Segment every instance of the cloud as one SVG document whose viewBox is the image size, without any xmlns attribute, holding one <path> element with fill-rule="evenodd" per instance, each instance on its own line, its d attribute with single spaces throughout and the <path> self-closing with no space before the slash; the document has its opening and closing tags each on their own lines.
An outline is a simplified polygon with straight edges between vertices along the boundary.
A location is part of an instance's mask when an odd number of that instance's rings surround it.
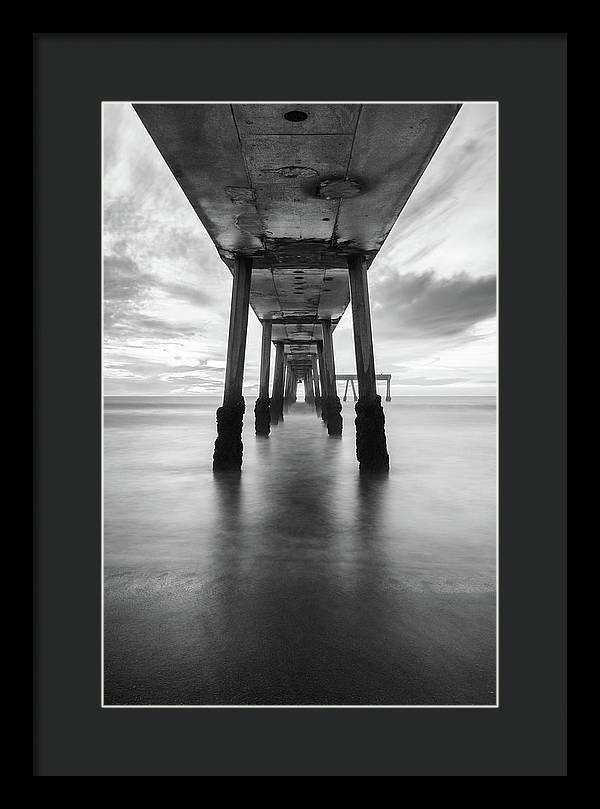
<svg viewBox="0 0 600 809">
<path fill-rule="evenodd" d="M 411 378 L 401 378 L 395 382 L 399 385 L 416 386 L 442 386 L 471 381 L 469 377 L 444 378 L 432 379 L 425 377 L 415 377 Z"/>
<path fill-rule="evenodd" d="M 106 393 L 221 393 L 226 348 L 231 284 L 231 276 L 191 206 L 130 104 L 104 105 L 104 289 Z M 415 391 L 465 384 L 493 385 L 495 373 L 496 243 L 496 115 L 494 105 L 464 104 L 369 271 L 376 363 L 379 372 L 394 372 L 394 383 Z M 347 311 L 335 332 L 336 362 L 339 372 L 355 372 L 351 312 Z M 260 350 L 260 326 L 252 314 L 249 319 L 244 387 L 249 396 L 256 388 Z"/>
<path fill-rule="evenodd" d="M 104 304 L 117 301 L 133 301 L 140 298 L 147 286 L 136 262 L 126 256 L 109 255 L 104 258 Z"/>
<path fill-rule="evenodd" d="M 374 274 L 383 276 L 400 272 L 417 272 L 433 268 L 438 275 L 447 277 L 462 271 L 478 276 L 496 273 L 497 259 L 496 108 L 490 104 L 464 104 L 407 203 L 375 261 L 372 270 Z"/>
<path fill-rule="evenodd" d="M 208 365 L 207 368 L 201 368 L 178 373 L 170 372 L 160 374 L 160 379 L 171 382 L 183 382 L 189 379 L 197 383 L 206 382 L 222 384 L 223 373 L 223 369 L 216 369 L 212 368 L 208 370 Z"/>
<path fill-rule="evenodd" d="M 443 151 L 438 157 L 440 164 L 433 184 L 425 183 L 404 214 L 402 220 L 402 230 L 406 236 L 414 228 L 421 228 L 434 211 L 447 218 L 452 215 L 454 199 L 460 188 L 474 178 L 478 180 L 479 171 L 482 161 L 486 161 L 487 143 L 483 137 L 472 136 L 460 143 L 455 143 L 451 159 L 444 160 Z"/>
<path fill-rule="evenodd" d="M 463 272 L 450 278 L 438 278 L 432 270 L 423 273 L 398 275 L 374 286 L 372 294 L 373 316 L 377 323 L 377 333 L 387 338 L 416 338 L 420 339 L 451 338 L 465 333 L 477 323 L 493 316 L 496 310 L 496 280 L 493 275 L 475 279 Z"/>
<path fill-rule="evenodd" d="M 161 293 L 174 299 L 186 301 L 196 306 L 203 307 L 211 306 L 212 298 L 201 290 L 199 280 L 194 284 L 189 284 L 163 279 L 157 274 L 146 272 L 141 269 L 137 262 L 127 255 L 107 255 L 104 260 L 104 295 L 105 305 L 110 310 L 111 303 L 119 306 L 120 302 L 124 301 L 131 306 L 136 306 L 145 301 L 150 293 Z"/>
</svg>

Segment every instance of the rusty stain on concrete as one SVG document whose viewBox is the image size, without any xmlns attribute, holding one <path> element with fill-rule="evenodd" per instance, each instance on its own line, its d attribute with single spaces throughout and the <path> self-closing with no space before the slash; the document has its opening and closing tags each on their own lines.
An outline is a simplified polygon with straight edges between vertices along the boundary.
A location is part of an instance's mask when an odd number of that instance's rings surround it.
<svg viewBox="0 0 600 809">
<path fill-rule="evenodd" d="M 322 181 L 319 185 L 318 190 L 318 195 L 328 200 L 333 199 L 344 199 L 354 197 L 361 193 L 361 186 L 354 180 L 347 178 L 345 179 L 331 179 Z"/>
<path fill-rule="evenodd" d="M 257 212 L 247 212 L 236 217 L 235 224 L 238 229 L 246 233 L 259 237 L 261 237 L 268 233 L 265 229 L 261 218 Z"/>
<path fill-rule="evenodd" d="M 240 205 L 241 204 L 247 204 L 254 205 L 256 201 L 255 193 L 252 188 L 244 187 L 226 186 L 224 190 L 227 195 L 230 199 L 232 203 Z"/>
<path fill-rule="evenodd" d="M 273 170 L 273 173 L 285 178 L 294 179 L 300 177 L 313 177 L 318 175 L 318 170 L 309 167 L 292 165 L 290 166 L 284 166 Z"/>
</svg>

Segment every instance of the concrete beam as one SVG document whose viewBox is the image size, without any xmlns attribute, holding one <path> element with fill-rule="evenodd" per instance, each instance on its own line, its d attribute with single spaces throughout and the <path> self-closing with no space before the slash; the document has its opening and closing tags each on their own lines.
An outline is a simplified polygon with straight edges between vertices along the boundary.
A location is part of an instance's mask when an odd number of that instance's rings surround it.
<svg viewBox="0 0 600 809">
<path fill-rule="evenodd" d="M 356 255 L 348 258 L 354 340 L 359 396 L 365 402 L 375 398 L 377 394 L 370 310 L 368 288 L 367 271 L 362 256 Z"/>
<path fill-rule="evenodd" d="M 341 415 L 342 406 L 337 393 L 335 381 L 335 362 L 331 328 L 331 322 L 327 320 L 322 321 L 323 339 L 324 372 L 326 380 L 327 395 L 325 401 L 326 421 L 329 435 L 341 435 L 343 422 Z"/>
<path fill-rule="evenodd" d="M 323 350 L 323 342 L 319 340 L 316 344 L 317 352 L 317 360 L 319 372 L 319 377 L 321 389 L 321 417 L 324 424 L 326 424 L 327 418 L 327 414 L 326 405 L 328 393 L 328 383 L 325 371 L 325 366 Z"/>
<path fill-rule="evenodd" d="M 313 354 L 311 359 L 312 365 L 312 372 L 314 391 L 315 407 L 319 416 L 321 412 L 321 396 L 320 381 L 318 367 L 318 358 L 316 354 Z"/>
<path fill-rule="evenodd" d="M 276 343 L 276 349 L 271 406 L 271 422 L 276 424 L 283 419 L 284 375 L 285 377 L 285 366 L 284 343 Z"/>
<path fill-rule="evenodd" d="M 457 104 L 303 104 L 306 117 L 302 122 L 285 119 L 289 106 L 278 104 L 173 104 L 135 103 L 135 109 L 226 262 L 230 263 L 238 253 L 255 257 L 255 270 L 303 269 L 322 273 L 333 268 L 346 269 L 345 256 L 357 252 L 372 257 L 380 248 L 461 106 Z M 255 302 L 257 315 L 264 318 L 268 302 L 261 293 Z M 319 315 L 334 314 L 319 307 Z"/>
<path fill-rule="evenodd" d="M 296 385 L 296 373 L 292 364 L 288 361 L 286 365 L 285 387 L 284 392 L 284 411 L 287 411 L 291 405 L 295 401 Z"/>
<path fill-rule="evenodd" d="M 310 405 L 314 406 L 315 402 L 315 396 L 312 372 L 312 364 L 305 368 L 304 373 L 305 397 L 305 401 Z"/>
<path fill-rule="evenodd" d="M 234 273 L 239 254 L 253 258 L 253 277 L 250 304 L 259 319 L 279 318 L 274 327 L 274 340 L 301 334 L 304 338 L 321 339 L 319 319 L 339 320 L 349 304 L 347 257 L 360 252 L 367 263 L 372 262 L 459 109 L 459 104 L 304 104 L 302 121 L 284 117 L 290 109 L 282 104 L 223 104 L 135 103 L 134 108 L 210 236 L 224 262 Z"/>
<path fill-rule="evenodd" d="M 359 398 L 355 406 L 356 414 L 356 449 L 361 471 L 380 471 L 389 469 L 389 456 L 387 450 L 385 431 L 385 419 L 381 403 L 381 397 L 377 394 L 373 344 L 366 263 L 363 256 L 353 255 L 348 258 L 353 327 Z"/>
<path fill-rule="evenodd" d="M 257 435 L 261 435 L 268 436 L 270 432 L 270 410 L 269 387 L 271 346 L 272 321 L 267 319 L 262 321 L 262 330 L 261 353 L 259 384 L 259 396 L 256 401 L 254 410 L 255 414 L 255 430 Z"/>
<path fill-rule="evenodd" d="M 252 259 L 241 255 L 236 261 L 233 272 L 233 278 L 224 389 L 223 404 L 217 411 L 217 435 L 213 458 L 213 471 L 241 470 L 243 447 L 241 438 L 245 405 L 242 392 L 252 268 Z"/>
</svg>

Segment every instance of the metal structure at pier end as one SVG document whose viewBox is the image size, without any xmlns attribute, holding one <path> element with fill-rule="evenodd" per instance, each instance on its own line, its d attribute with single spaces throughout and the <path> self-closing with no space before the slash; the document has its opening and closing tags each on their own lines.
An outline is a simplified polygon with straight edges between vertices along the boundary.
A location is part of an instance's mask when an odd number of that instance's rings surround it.
<svg viewBox="0 0 600 809">
<path fill-rule="evenodd" d="M 459 104 L 287 104 L 135 103 L 137 113 L 231 271 L 233 280 L 223 404 L 217 411 L 217 434 L 213 463 L 215 471 L 241 469 L 244 404 L 242 389 L 249 305 L 263 324 L 259 395 L 255 405 L 256 433 L 268 435 L 271 425 L 282 419 L 287 405 L 295 400 L 298 381 L 304 381 L 307 401 L 317 406 L 331 436 L 342 434 L 341 403 L 337 394 L 333 333 L 349 302 L 352 308 L 358 391 L 356 406 L 356 447 L 361 470 L 380 470 L 389 468 L 381 397 L 377 394 L 367 276 L 370 266 L 457 113 Z M 276 347 L 272 397 L 268 393 L 271 341 Z"/>
<path fill-rule="evenodd" d="M 358 378 L 356 374 L 336 374 L 336 381 L 345 381 L 346 383 L 343 397 L 343 401 L 347 401 L 348 389 L 350 383 L 353 395 L 355 403 L 358 399 L 354 383 L 355 379 L 358 382 Z M 391 374 L 376 374 L 376 379 L 377 381 L 381 380 L 386 382 L 386 402 L 391 402 Z"/>
</svg>

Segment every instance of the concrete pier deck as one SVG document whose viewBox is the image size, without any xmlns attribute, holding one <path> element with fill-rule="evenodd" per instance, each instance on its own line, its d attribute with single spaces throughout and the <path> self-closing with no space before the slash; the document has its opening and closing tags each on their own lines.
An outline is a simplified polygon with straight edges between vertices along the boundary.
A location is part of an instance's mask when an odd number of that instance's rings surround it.
<svg viewBox="0 0 600 809">
<path fill-rule="evenodd" d="M 252 258 L 250 305 L 259 319 L 273 319 L 272 340 L 288 344 L 313 343 L 323 339 L 320 321 L 330 319 L 333 331 L 350 302 L 347 257 L 359 253 L 371 264 L 459 109 L 457 104 L 165 104 L 140 103 L 133 105 L 226 264 L 233 270 L 236 255 Z"/>
<path fill-rule="evenodd" d="M 216 412 L 217 432 L 212 461 L 215 473 L 243 467 L 242 425 L 246 406 L 242 393 L 248 310 L 250 305 L 263 325 L 260 392 L 254 408 L 256 434 L 269 436 L 271 416 L 278 422 L 289 403 L 295 401 L 297 384 L 303 380 L 313 392 L 316 367 L 308 347 L 317 346 L 321 396 L 308 395 L 333 437 L 343 434 L 341 404 L 337 393 L 333 331 L 351 301 L 358 388 L 356 408 L 356 455 L 362 472 L 379 472 L 389 468 L 384 412 L 377 392 L 367 271 L 461 106 L 455 104 L 135 104 L 137 112 L 233 275 L 233 281 L 223 402 Z M 268 395 L 269 361 L 268 339 L 287 350 L 286 381 L 282 385 L 283 366 L 279 362 L 272 403 Z"/>
</svg>

